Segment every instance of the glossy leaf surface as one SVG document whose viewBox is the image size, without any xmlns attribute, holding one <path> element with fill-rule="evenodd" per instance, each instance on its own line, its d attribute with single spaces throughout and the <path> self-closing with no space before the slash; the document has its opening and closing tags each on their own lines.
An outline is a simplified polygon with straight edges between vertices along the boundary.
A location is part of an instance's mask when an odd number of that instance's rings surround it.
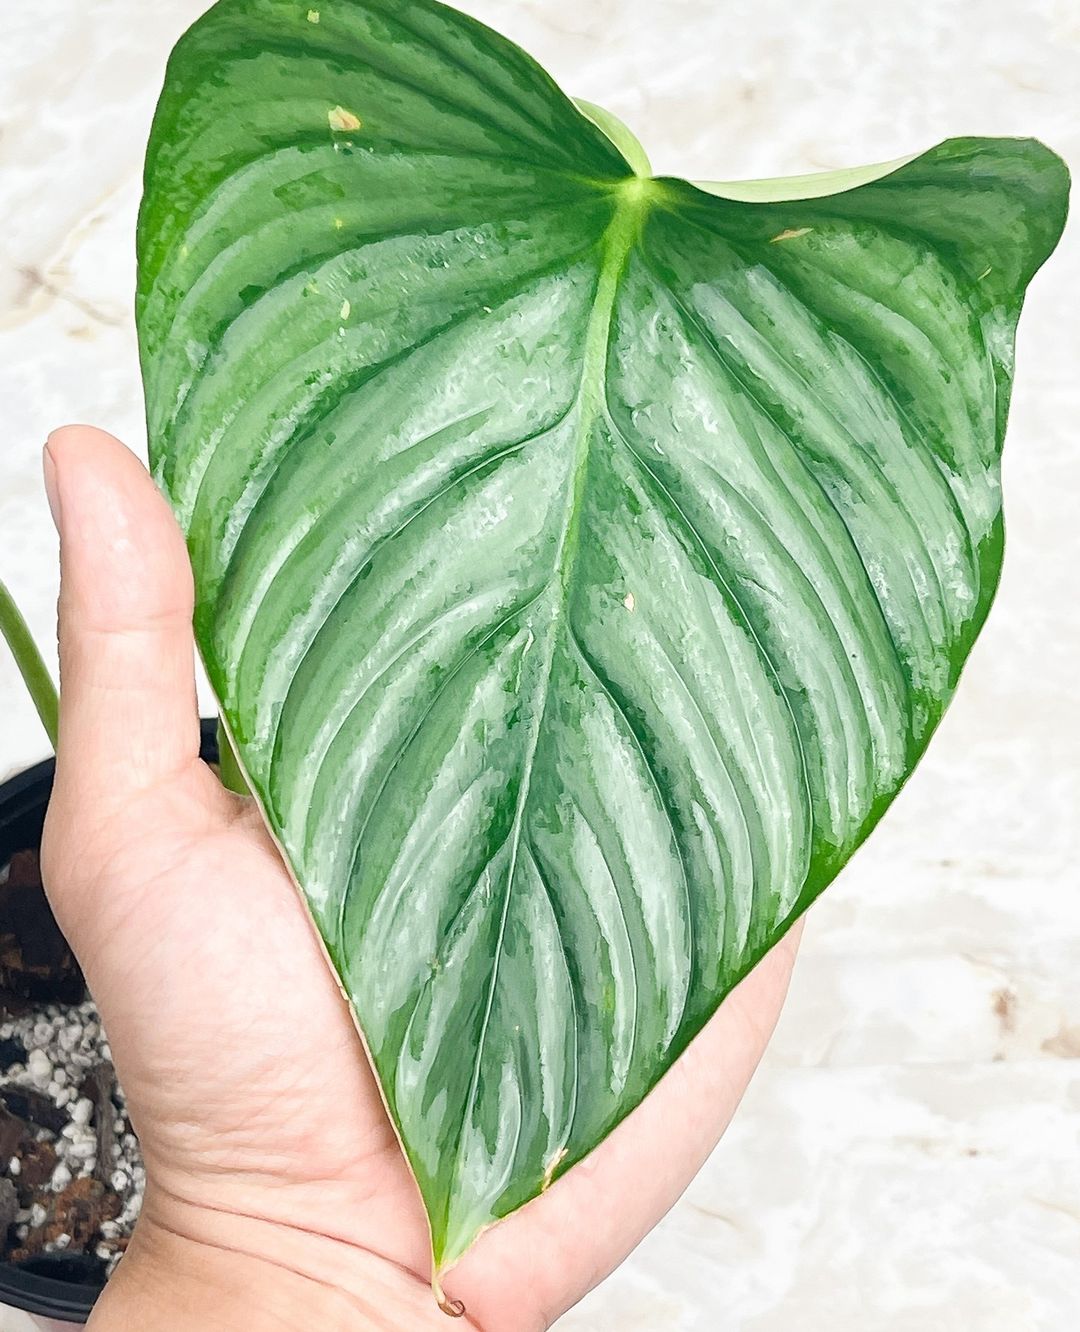
<svg viewBox="0 0 1080 1332">
<path fill-rule="evenodd" d="M 245 767 L 351 998 L 430 1215 L 437 1266 L 456 1260 L 485 1225 L 522 1205 L 593 1148 L 647 1093 L 734 986 L 843 866 L 908 776 L 939 719 L 994 595 L 1003 551 L 999 459 L 1011 384 L 1014 330 L 1025 286 L 1060 234 L 1068 185 L 1061 162 L 1034 141 L 953 140 L 890 171 L 745 189 L 638 178 L 604 133 L 520 50 L 476 23 L 426 0 L 335 0 L 318 8 L 276 0 L 222 0 L 174 53 L 150 148 L 140 235 L 139 315 L 153 465 L 187 533 L 198 587 L 197 638 Z"/>
</svg>

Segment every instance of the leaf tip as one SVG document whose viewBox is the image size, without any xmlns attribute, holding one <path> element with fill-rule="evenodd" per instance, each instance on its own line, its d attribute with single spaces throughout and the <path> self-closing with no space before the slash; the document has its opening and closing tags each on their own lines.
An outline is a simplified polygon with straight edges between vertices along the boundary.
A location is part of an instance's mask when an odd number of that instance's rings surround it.
<svg viewBox="0 0 1080 1332">
<path fill-rule="evenodd" d="M 432 1277 L 432 1291 L 440 1311 L 452 1319 L 459 1319 L 465 1316 L 466 1310 L 464 1303 L 459 1300 L 450 1299 L 443 1290 L 438 1273 Z"/>
</svg>

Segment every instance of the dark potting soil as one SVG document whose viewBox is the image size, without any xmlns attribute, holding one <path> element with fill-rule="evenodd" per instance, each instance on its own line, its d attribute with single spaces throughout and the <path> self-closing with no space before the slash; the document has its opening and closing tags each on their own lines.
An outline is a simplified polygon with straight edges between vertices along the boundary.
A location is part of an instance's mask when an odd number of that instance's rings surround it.
<svg viewBox="0 0 1080 1332">
<path fill-rule="evenodd" d="M 0 1245 L 3 1261 L 33 1270 L 44 1259 L 70 1258 L 84 1280 L 96 1270 L 103 1277 L 112 1271 L 125 1249 L 141 1207 L 145 1176 L 138 1146 L 114 1072 L 107 1038 L 77 962 L 55 922 L 43 890 L 36 851 L 23 851 L 0 869 Z"/>
</svg>

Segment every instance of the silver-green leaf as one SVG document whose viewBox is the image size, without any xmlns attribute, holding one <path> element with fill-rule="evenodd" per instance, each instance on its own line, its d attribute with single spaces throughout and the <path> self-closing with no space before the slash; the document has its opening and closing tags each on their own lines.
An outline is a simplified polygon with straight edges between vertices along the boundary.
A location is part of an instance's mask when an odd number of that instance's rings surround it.
<svg viewBox="0 0 1080 1332">
<path fill-rule="evenodd" d="M 901 164 L 816 181 L 704 187 L 647 176 L 644 156 L 597 108 L 578 109 L 526 55 L 490 30 L 429 0 L 334 0 L 318 10 L 284 0 L 222 0 L 183 38 L 172 59 L 150 146 L 140 234 L 139 316 L 153 466 L 187 534 L 196 577 L 198 642 L 251 784 L 292 867 L 358 1018 L 430 1216 L 436 1267 L 452 1264 L 486 1225 L 520 1207 L 591 1150 L 645 1096 L 732 989 L 837 874 L 909 776 L 941 716 L 995 593 L 1003 553 L 999 460 L 1012 380 L 1014 331 L 1026 285 L 1057 242 L 1067 206 L 1063 164 L 1035 141 L 956 139 Z"/>
</svg>

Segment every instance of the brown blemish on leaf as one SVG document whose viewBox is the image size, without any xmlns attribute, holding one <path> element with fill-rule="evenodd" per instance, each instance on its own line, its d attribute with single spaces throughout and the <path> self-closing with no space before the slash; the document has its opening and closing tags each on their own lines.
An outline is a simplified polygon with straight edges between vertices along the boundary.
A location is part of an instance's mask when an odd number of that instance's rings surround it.
<svg viewBox="0 0 1080 1332">
<path fill-rule="evenodd" d="M 328 121 L 332 131 L 341 133 L 359 131 L 362 127 L 362 121 L 352 112 L 340 106 L 336 106 L 328 111 Z"/>
<path fill-rule="evenodd" d="M 811 233 L 814 228 L 806 227 L 801 228 L 789 229 L 783 231 L 770 239 L 770 244 L 774 244 L 802 237 Z"/>
</svg>

